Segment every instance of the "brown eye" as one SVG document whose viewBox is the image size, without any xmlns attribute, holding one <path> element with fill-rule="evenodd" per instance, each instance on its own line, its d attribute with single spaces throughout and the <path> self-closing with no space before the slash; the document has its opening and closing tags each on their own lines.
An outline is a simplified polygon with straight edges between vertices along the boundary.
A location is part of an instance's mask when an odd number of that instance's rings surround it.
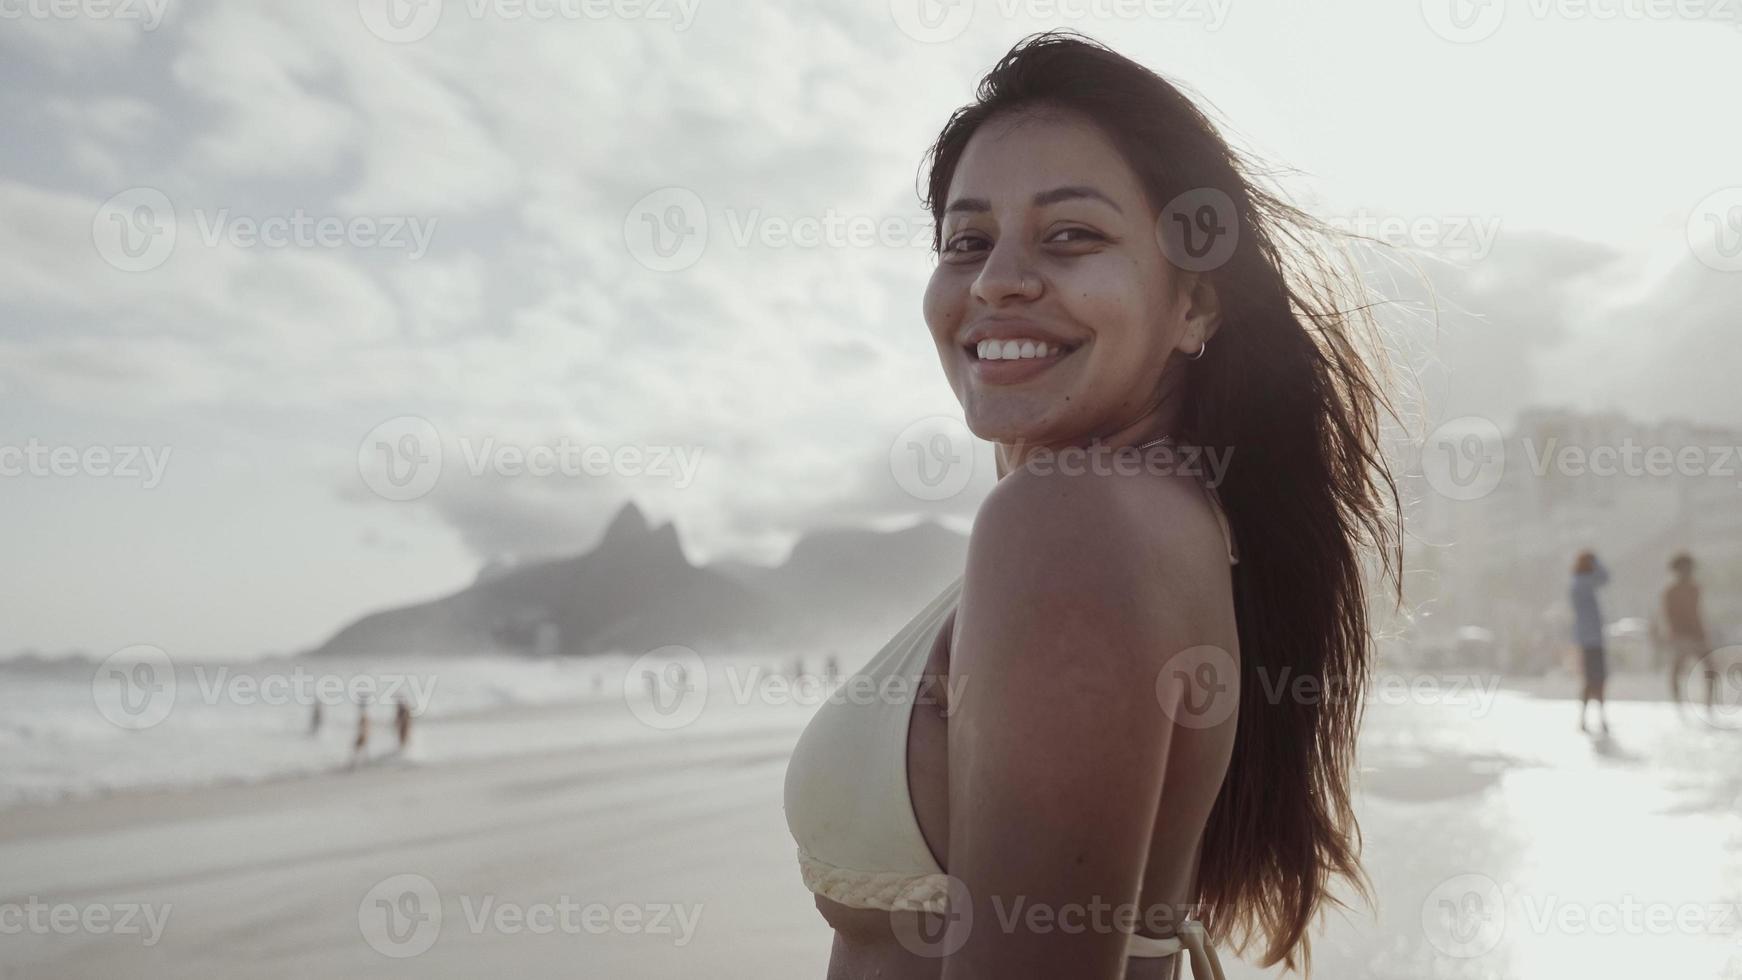
<svg viewBox="0 0 1742 980">
<path fill-rule="evenodd" d="M 985 244 L 985 240 L 981 236 L 970 233 L 964 233 L 951 239 L 944 245 L 943 252 L 947 255 L 964 255 L 978 250 L 976 246 Z"/>
</svg>

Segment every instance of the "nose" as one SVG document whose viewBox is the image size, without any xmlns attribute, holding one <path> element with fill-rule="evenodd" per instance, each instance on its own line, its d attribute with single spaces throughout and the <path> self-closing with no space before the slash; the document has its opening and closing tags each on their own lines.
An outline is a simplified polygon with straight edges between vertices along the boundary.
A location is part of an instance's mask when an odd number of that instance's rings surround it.
<svg viewBox="0 0 1742 980">
<path fill-rule="evenodd" d="M 1039 296 L 1043 287 L 1040 275 L 1034 268 L 1027 251 L 1015 236 L 1005 236 L 993 245 L 971 287 L 971 293 L 976 300 L 990 307 L 998 307 L 1010 302 L 1031 301 Z"/>
</svg>

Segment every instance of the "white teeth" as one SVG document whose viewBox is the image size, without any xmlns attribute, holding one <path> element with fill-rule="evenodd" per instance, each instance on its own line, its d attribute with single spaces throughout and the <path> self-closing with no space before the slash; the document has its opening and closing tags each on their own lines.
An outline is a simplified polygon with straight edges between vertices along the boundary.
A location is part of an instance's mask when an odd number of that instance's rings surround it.
<svg viewBox="0 0 1742 980">
<path fill-rule="evenodd" d="M 1046 342 L 1029 339 L 1014 339 L 1002 341 L 988 339 L 979 342 L 976 349 L 978 358 L 988 360 L 1042 358 L 1058 352 L 1063 348 L 1049 346 Z"/>
</svg>

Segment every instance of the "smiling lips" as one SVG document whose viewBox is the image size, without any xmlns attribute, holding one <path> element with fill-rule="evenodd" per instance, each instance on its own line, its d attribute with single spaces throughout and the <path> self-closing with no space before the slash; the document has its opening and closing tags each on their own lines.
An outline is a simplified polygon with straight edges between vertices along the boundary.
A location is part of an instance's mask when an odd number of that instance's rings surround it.
<svg viewBox="0 0 1742 980">
<path fill-rule="evenodd" d="M 1028 380 L 1051 368 L 1077 348 L 1052 341 L 1027 337 L 985 338 L 963 348 L 969 357 L 971 375 L 977 381 L 988 384 L 1013 384 Z"/>
</svg>

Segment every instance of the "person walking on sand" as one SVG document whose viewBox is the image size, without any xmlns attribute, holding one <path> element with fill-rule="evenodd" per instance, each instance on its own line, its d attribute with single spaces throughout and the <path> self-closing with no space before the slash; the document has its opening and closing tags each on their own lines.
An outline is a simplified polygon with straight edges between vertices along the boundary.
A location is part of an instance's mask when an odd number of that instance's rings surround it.
<svg viewBox="0 0 1742 980">
<path fill-rule="evenodd" d="M 1661 616 L 1671 654 L 1670 681 L 1672 695 L 1678 708 L 1683 704 L 1683 671 L 1691 672 L 1694 665 L 1702 665 L 1705 682 L 1705 703 L 1709 712 L 1712 707 L 1716 690 L 1717 674 L 1708 659 L 1711 648 L 1700 611 L 1701 590 L 1694 578 L 1695 562 L 1689 553 L 1683 552 L 1672 557 L 1669 567 L 1674 576 L 1672 583 L 1663 591 L 1661 599 Z"/>
<path fill-rule="evenodd" d="M 403 696 L 396 699 L 394 724 L 398 742 L 398 753 L 403 755 L 407 749 L 411 726 L 412 717 L 411 712 Z"/>
<path fill-rule="evenodd" d="M 1603 621 L 1597 597 L 1597 589 L 1608 583 L 1609 573 L 1591 550 L 1585 550 L 1578 555 L 1573 568 L 1570 598 L 1574 616 L 1574 639 L 1582 653 L 1583 687 L 1581 692 L 1579 730 L 1588 731 L 1586 722 L 1587 706 L 1593 699 L 1597 703 L 1601 732 L 1605 735 L 1609 733 L 1604 696 L 1606 676 L 1606 659 L 1603 634 Z"/>
<path fill-rule="evenodd" d="M 355 768 L 361 761 L 366 761 L 369 735 L 368 701 L 366 697 L 359 700 L 359 709 L 358 724 L 350 764 L 351 768 Z"/>
</svg>

